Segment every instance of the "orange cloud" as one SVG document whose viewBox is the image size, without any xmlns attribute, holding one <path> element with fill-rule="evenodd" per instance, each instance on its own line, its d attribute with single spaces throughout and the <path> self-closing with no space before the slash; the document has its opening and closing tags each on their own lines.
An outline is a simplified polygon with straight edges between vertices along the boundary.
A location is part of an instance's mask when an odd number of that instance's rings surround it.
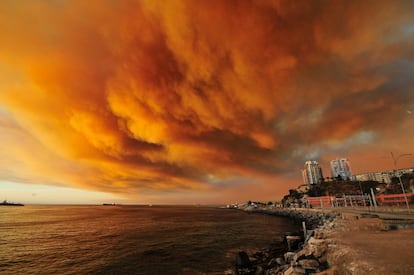
<svg viewBox="0 0 414 275">
<path fill-rule="evenodd" d="M 413 13 L 412 4 L 407 2 L 390 3 L 386 1 L 357 3 L 348 1 L 325 2 L 259 1 L 124 1 L 76 1 L 32 2 L 22 5 L 12 1 L 2 1 L 0 15 L 2 42 L 0 46 L 0 107 L 1 147 L 3 153 L 1 179 L 37 183 L 62 184 L 95 190 L 128 194 L 150 194 L 188 190 L 210 193 L 227 190 L 229 181 L 252 182 L 268 191 L 271 177 L 280 179 L 302 164 L 308 156 L 319 157 L 350 153 L 365 144 L 358 137 L 360 133 L 373 133 L 382 146 L 391 148 L 395 138 L 392 133 L 413 122 L 400 110 L 414 105 L 412 38 Z M 413 151 L 413 144 L 405 141 L 403 151 Z M 7 128 L 10 123 L 18 129 L 19 135 Z M 414 133 L 412 127 L 406 131 L 407 138 Z M 283 184 L 274 183 L 282 190 L 286 189 Z"/>
</svg>

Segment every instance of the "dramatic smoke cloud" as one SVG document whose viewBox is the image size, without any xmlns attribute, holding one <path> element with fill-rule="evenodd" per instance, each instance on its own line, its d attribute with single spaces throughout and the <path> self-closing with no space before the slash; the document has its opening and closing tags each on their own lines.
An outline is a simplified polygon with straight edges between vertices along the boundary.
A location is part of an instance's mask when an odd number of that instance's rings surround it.
<svg viewBox="0 0 414 275">
<path fill-rule="evenodd" d="M 0 177 L 9 180 L 69 185 L 112 192 L 163 192 L 167 190 L 217 190 L 250 182 L 269 182 L 269 178 L 282 176 L 300 166 L 307 157 L 318 157 L 350 152 L 375 141 L 395 149 L 393 133 L 411 125 L 405 136 L 413 135 L 413 118 L 404 115 L 405 109 L 414 105 L 413 2 L 407 1 L 126 1 L 33 1 L 23 4 L 13 1 L 2 1 L 0 12 L 2 42 L 0 46 L 0 122 L 2 155 Z M 412 150 L 414 145 L 400 137 L 404 149 Z"/>
</svg>

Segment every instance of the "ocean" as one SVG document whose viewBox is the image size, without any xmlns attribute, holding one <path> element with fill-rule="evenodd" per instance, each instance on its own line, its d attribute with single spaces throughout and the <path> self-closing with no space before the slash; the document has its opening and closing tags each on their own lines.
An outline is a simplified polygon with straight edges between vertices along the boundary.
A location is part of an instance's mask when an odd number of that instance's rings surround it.
<svg viewBox="0 0 414 275">
<path fill-rule="evenodd" d="M 293 231 L 298 228 L 291 220 L 281 217 L 247 213 L 243 211 L 210 207 L 181 206 L 25 206 L 23 207 L 0 207 L 0 274 L 216 274 L 220 274 L 231 268 L 236 254 L 240 250 L 251 252 L 264 248 L 271 242 L 280 240 L 286 231 Z"/>
</svg>

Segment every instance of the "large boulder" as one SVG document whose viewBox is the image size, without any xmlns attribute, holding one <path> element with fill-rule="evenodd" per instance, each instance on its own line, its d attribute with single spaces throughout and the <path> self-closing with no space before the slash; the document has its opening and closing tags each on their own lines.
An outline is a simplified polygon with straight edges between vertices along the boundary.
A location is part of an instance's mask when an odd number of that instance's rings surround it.
<svg viewBox="0 0 414 275">
<path fill-rule="evenodd" d="M 327 242 L 323 239 L 316 239 L 312 237 L 311 237 L 308 242 L 308 248 L 311 253 L 317 258 L 319 258 L 326 254 L 327 248 Z"/>
<path fill-rule="evenodd" d="M 319 269 L 320 263 L 315 259 L 301 259 L 303 260 L 299 260 L 298 263 L 301 267 L 307 270 L 311 270 L 314 271 L 318 269 Z"/>
<path fill-rule="evenodd" d="M 286 252 L 284 255 L 284 259 L 286 263 L 290 263 L 293 259 L 295 257 L 296 253 L 292 252 Z"/>
<path fill-rule="evenodd" d="M 283 275 L 299 275 L 306 274 L 306 270 L 304 268 L 298 267 L 294 267 L 293 266 L 289 267 L 286 271 L 284 271 Z"/>
<path fill-rule="evenodd" d="M 276 262 L 276 258 L 272 258 L 271 260 L 270 258 L 270 262 L 269 260 L 266 266 L 266 269 L 271 269 L 280 265 Z"/>
<path fill-rule="evenodd" d="M 285 264 L 285 260 L 283 258 L 279 257 L 275 259 L 275 262 L 279 265 L 284 265 Z"/>
<path fill-rule="evenodd" d="M 314 238 L 317 239 L 324 239 L 326 238 L 324 230 L 316 229 L 318 230 L 315 230 L 314 234 Z"/>
<path fill-rule="evenodd" d="M 263 267 L 259 266 L 257 266 L 255 271 L 254 275 L 263 275 L 264 274 L 264 270 Z"/>
<path fill-rule="evenodd" d="M 295 262 L 302 259 L 315 258 L 311 251 L 310 250 L 308 246 L 307 246 L 301 250 L 297 252 L 293 258 L 294 263 Z"/>
<path fill-rule="evenodd" d="M 286 271 L 290 266 L 288 265 L 282 265 L 282 266 L 271 268 L 273 269 L 268 269 L 267 272 L 268 275 L 279 274 L 283 274 L 285 270 Z"/>
</svg>

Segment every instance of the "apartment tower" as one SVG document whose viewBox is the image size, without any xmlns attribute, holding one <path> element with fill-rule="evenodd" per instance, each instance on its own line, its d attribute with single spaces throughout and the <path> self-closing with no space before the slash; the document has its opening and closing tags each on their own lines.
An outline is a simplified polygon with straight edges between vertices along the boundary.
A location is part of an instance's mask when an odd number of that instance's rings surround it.
<svg viewBox="0 0 414 275">
<path fill-rule="evenodd" d="M 322 170 L 318 162 L 314 160 L 309 160 L 305 162 L 304 169 L 302 173 L 304 184 L 316 184 L 321 182 L 323 178 Z"/>
<path fill-rule="evenodd" d="M 331 171 L 331 175 L 333 178 L 337 178 L 339 175 L 342 179 L 346 180 L 351 179 L 351 170 L 349 160 L 346 158 L 338 158 L 336 159 L 331 161 L 330 163 Z"/>
</svg>

